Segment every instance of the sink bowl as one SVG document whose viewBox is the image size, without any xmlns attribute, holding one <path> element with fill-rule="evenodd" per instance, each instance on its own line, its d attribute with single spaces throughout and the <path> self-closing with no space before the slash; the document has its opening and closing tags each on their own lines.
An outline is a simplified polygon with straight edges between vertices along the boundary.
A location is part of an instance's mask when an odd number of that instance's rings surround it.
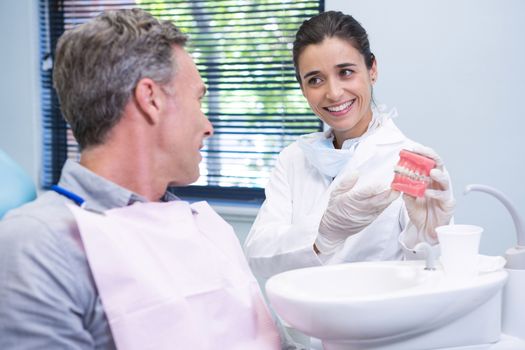
<svg viewBox="0 0 525 350">
<path fill-rule="evenodd" d="M 278 315 L 290 326 L 308 335 L 321 339 L 325 350 L 340 349 L 413 349 L 417 350 L 498 342 L 500 335 L 501 292 L 508 274 L 503 270 L 487 273 L 481 273 L 473 280 L 462 282 L 454 282 L 447 279 L 440 267 L 433 271 L 424 270 L 424 261 L 385 261 L 381 262 L 363 262 L 307 268 L 289 271 L 273 276 L 266 284 L 266 292 L 271 305 Z"/>
</svg>

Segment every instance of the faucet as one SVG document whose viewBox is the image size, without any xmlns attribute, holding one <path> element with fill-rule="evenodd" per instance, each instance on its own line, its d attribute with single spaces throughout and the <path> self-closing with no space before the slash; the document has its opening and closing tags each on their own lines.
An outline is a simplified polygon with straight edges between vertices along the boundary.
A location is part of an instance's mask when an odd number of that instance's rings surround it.
<svg viewBox="0 0 525 350">
<path fill-rule="evenodd" d="M 474 191 L 485 192 L 497 198 L 505 207 L 509 212 L 514 223 L 517 237 L 517 245 L 508 249 L 505 254 L 507 262 L 505 266 L 508 276 L 507 283 L 503 291 L 502 312 L 502 330 L 507 334 L 518 338 L 525 339 L 525 326 L 523 328 L 525 311 L 525 303 L 523 297 L 525 294 L 525 232 L 523 222 L 517 211 L 508 198 L 499 191 L 491 187 L 477 184 L 472 184 L 465 187 L 464 194 Z"/>
<path fill-rule="evenodd" d="M 470 184 L 465 187 L 464 193 L 465 195 L 472 191 L 476 191 L 488 193 L 498 199 L 503 204 L 510 214 L 514 223 L 517 237 L 517 246 L 510 248 L 506 251 L 505 257 L 507 261 L 506 268 L 525 270 L 525 231 L 523 222 L 517 211 L 509 199 L 501 192 L 489 186 L 477 184 Z"/>
<path fill-rule="evenodd" d="M 424 270 L 431 271 L 432 271 L 436 270 L 435 265 L 435 259 L 433 249 L 431 245 L 425 242 L 419 242 L 413 249 L 413 253 L 421 252 L 425 255 L 426 261 Z"/>
</svg>

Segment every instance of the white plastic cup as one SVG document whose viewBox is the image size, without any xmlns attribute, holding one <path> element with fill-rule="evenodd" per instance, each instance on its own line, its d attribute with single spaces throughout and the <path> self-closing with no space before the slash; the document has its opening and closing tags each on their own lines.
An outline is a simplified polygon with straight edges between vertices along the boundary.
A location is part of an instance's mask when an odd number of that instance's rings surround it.
<svg viewBox="0 0 525 350">
<path fill-rule="evenodd" d="M 451 280 L 457 282 L 463 282 L 468 281 L 476 277 L 478 273 L 478 257 L 480 241 L 483 228 L 475 225 L 446 225 L 435 228 L 440 244 L 441 254 L 440 261 L 443 267 L 446 277 Z"/>
</svg>

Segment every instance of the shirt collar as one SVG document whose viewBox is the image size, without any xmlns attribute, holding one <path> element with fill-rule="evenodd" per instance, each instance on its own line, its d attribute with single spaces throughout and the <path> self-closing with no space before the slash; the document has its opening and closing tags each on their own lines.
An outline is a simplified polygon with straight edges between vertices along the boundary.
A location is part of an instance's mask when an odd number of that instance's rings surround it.
<svg viewBox="0 0 525 350">
<path fill-rule="evenodd" d="M 84 199 L 86 208 L 98 211 L 103 211 L 114 208 L 127 206 L 136 202 L 148 202 L 147 199 L 100 176 L 81 165 L 77 162 L 71 160 L 67 160 L 62 170 L 62 174 L 58 185 L 76 194 Z M 160 201 L 169 201 L 178 200 L 178 197 L 166 191 Z"/>
</svg>

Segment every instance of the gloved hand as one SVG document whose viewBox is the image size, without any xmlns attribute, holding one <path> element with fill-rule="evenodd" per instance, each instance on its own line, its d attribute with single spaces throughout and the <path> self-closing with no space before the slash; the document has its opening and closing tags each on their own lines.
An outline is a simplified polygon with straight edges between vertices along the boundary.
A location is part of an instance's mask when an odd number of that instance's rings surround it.
<svg viewBox="0 0 525 350">
<path fill-rule="evenodd" d="M 389 188 L 387 189 L 382 185 L 373 185 L 360 189 L 353 189 L 358 179 L 358 174 L 354 172 L 347 175 L 333 191 L 330 196 L 329 202 L 327 208 L 324 213 L 319 226 L 319 233 L 315 245 L 318 250 L 323 253 L 330 253 L 341 243 L 348 237 L 361 231 L 376 219 L 393 201 L 399 197 L 400 193 Z"/>
<path fill-rule="evenodd" d="M 435 151 L 430 148 L 422 146 L 418 146 L 410 150 L 432 159 L 436 161 L 436 167 L 430 171 L 430 175 L 431 181 L 425 192 L 425 196 L 417 198 L 404 194 L 403 197 L 407 210 L 409 218 L 418 231 L 419 240 L 431 243 L 437 243 L 437 235 L 435 231 L 436 227 L 449 224 L 452 218 L 455 206 L 455 202 L 451 188 L 451 183 L 449 175 L 443 167 L 443 161 Z"/>
</svg>

